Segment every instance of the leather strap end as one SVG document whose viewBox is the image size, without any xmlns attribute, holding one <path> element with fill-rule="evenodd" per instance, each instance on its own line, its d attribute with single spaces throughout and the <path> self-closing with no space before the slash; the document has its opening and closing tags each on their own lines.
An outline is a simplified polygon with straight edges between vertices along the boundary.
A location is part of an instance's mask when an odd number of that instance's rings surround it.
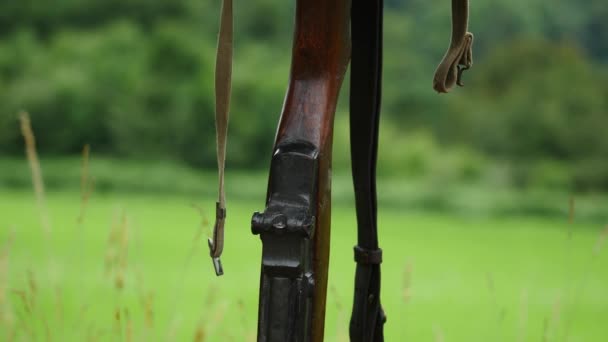
<svg viewBox="0 0 608 342">
<path fill-rule="evenodd" d="M 462 73 L 472 67 L 473 63 L 473 55 L 472 51 L 473 37 L 473 33 L 467 32 L 463 39 L 461 44 L 457 47 L 451 47 L 437 69 L 433 81 L 433 88 L 439 93 L 448 93 L 455 85 L 464 86 L 462 79 Z"/>
<path fill-rule="evenodd" d="M 220 202 L 216 202 L 216 221 L 214 225 L 213 235 L 213 239 L 211 238 L 208 239 L 208 244 L 210 255 L 212 259 L 213 264 L 216 275 L 219 276 L 223 275 L 223 269 L 222 264 L 220 258 L 223 250 L 224 238 L 224 227 L 226 215 L 226 209 L 221 206 Z"/>
</svg>

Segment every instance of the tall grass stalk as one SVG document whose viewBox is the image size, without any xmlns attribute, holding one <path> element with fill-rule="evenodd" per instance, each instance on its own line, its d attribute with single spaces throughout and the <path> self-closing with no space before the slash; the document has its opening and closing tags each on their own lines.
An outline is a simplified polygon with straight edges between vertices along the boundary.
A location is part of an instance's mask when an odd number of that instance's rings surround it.
<svg viewBox="0 0 608 342">
<path fill-rule="evenodd" d="M 348 341 L 349 336 L 348 331 L 347 313 L 340 297 L 340 294 L 338 290 L 334 285 L 330 285 L 329 287 L 331 295 L 335 304 L 336 309 L 337 313 L 336 326 L 336 341 L 341 342 Z"/>
<path fill-rule="evenodd" d="M 12 239 L 12 234 L 10 234 L 8 239 L 5 244 L 0 250 L 0 326 L 2 333 L 0 333 L 0 337 L 4 336 L 6 341 L 10 341 L 14 340 L 16 332 L 15 327 L 15 319 L 11 304 L 8 297 L 9 281 L 9 255 Z"/>
<path fill-rule="evenodd" d="M 403 286 L 402 290 L 403 302 L 406 303 L 411 299 L 412 293 L 412 272 L 413 268 L 412 263 L 407 263 L 404 268 L 403 277 Z"/>
<path fill-rule="evenodd" d="M 80 224 L 83 223 L 88 202 L 93 189 L 93 183 L 90 177 L 89 172 L 89 167 L 90 147 L 87 143 L 83 148 L 82 154 L 81 171 L 81 203 L 79 215 L 76 221 Z"/>
<path fill-rule="evenodd" d="M 523 342 L 527 340 L 527 327 L 529 312 L 529 294 L 527 289 L 523 289 L 521 293 L 520 308 L 520 316 L 517 334 L 517 342 Z"/>
<path fill-rule="evenodd" d="M 573 304 L 579 303 L 582 295 L 585 290 L 587 283 L 590 277 L 593 270 L 598 257 L 603 248 L 605 243 L 608 238 L 608 226 L 607 224 L 600 233 L 592 250 L 590 260 L 587 265 L 586 271 L 579 281 L 574 293 L 574 297 Z M 574 309 L 570 310 L 569 314 L 564 320 L 564 326 L 563 341 L 565 342 L 569 341 L 571 331 L 571 327 L 574 315 Z"/>
<path fill-rule="evenodd" d="M 24 138 L 27 159 L 31 170 L 32 180 L 42 227 L 48 237 L 52 231 L 50 218 L 46 204 L 43 178 L 39 160 L 37 153 L 35 136 L 31 126 L 31 121 L 28 113 L 24 111 L 19 113 L 21 132 Z"/>
</svg>

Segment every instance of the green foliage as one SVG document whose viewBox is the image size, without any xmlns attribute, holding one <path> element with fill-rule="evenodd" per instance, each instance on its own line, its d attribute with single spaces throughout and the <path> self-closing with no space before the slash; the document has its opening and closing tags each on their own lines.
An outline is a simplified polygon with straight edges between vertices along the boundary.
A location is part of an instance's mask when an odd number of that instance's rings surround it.
<svg viewBox="0 0 608 342">
<path fill-rule="evenodd" d="M 608 190 L 606 127 L 608 123 L 608 44 L 608 25 L 604 0 L 594 0 L 583 3 L 544 0 L 500 2 L 479 0 L 471 6 L 471 29 L 475 34 L 475 67 L 464 75 L 466 87 L 446 96 L 435 95 L 430 86 L 434 69 L 448 44 L 450 29 L 450 5 L 418 0 L 386 0 L 382 139 L 378 170 L 380 175 L 469 182 L 492 178 L 501 167 L 501 179 L 512 185 L 575 190 Z M 22 145 L 15 113 L 27 109 L 31 114 L 40 152 L 46 155 L 75 155 L 88 142 L 96 152 L 120 157 L 172 159 L 207 169 L 215 167 L 213 77 L 219 2 L 189 0 L 65 1 L 43 3 L 29 0 L 0 3 L 0 154 L 21 155 Z M 269 0 L 235 2 L 235 63 L 228 166 L 238 168 L 266 168 L 287 82 L 292 34 L 294 3 Z M 336 126 L 335 165 L 348 166 L 347 89 L 345 85 Z"/>
<path fill-rule="evenodd" d="M 408 152 L 393 158 L 386 156 L 381 159 L 378 168 L 379 178 L 377 183 L 379 207 L 411 211 L 429 211 L 473 217 L 511 217 L 515 215 L 531 215 L 562 219 L 569 216 L 568 204 L 573 195 L 562 191 L 574 182 L 586 182 L 580 186 L 600 183 L 602 178 L 594 178 L 605 174 L 607 165 L 600 162 L 581 163 L 569 169 L 557 162 L 545 161 L 523 168 L 518 165 L 499 164 L 489 167 L 485 159 L 464 148 L 455 148 L 441 154 L 429 133 L 418 132 Z M 138 194 L 148 194 L 152 197 L 163 198 L 167 196 L 213 197 L 217 195 L 217 173 L 213 170 L 201 170 L 163 159 L 147 160 L 104 158 L 96 156 L 94 150 L 88 165 L 88 175 L 95 193 L 104 196 Z M 81 161 L 77 158 L 61 158 L 54 157 L 41 159 L 43 179 L 47 190 L 52 193 L 81 190 Z M 240 199 L 263 201 L 268 179 L 267 170 L 249 170 L 227 169 L 226 193 L 230 201 Z M 0 194 L 32 188 L 30 169 L 25 158 L 1 158 L 0 163 Z M 332 178 L 332 204 L 338 206 L 348 206 L 354 203 L 352 183 L 347 155 L 336 149 L 335 155 L 337 163 Z M 602 224 L 608 221 L 608 195 L 588 193 L 575 195 L 577 221 Z M 528 189 L 515 188 L 513 182 L 528 183 Z"/>
<path fill-rule="evenodd" d="M 493 134 L 489 135 L 479 131 L 479 145 L 484 146 L 488 152 L 513 157 L 541 157 L 547 155 L 562 159 L 571 160 L 593 156 L 608 155 L 608 141 L 605 137 L 606 110 L 608 103 L 603 86 L 608 80 L 583 58 L 576 49 L 564 46 L 557 46 L 543 42 L 512 43 L 488 57 L 488 62 L 479 68 L 475 81 L 475 90 L 479 90 L 481 97 L 489 100 L 474 113 L 477 126 L 490 128 Z"/>
</svg>

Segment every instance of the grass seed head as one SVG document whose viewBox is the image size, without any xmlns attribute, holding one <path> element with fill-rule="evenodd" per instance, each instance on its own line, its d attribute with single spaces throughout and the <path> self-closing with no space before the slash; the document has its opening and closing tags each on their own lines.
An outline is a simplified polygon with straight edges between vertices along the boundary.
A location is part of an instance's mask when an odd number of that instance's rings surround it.
<svg viewBox="0 0 608 342">
<path fill-rule="evenodd" d="M 51 233 L 51 225 L 45 198 L 44 184 L 39 159 L 37 153 L 35 136 L 31 125 L 31 121 L 28 113 L 24 111 L 19 113 L 19 117 L 21 126 L 21 132 L 24 138 L 27 159 L 31 170 L 32 180 L 38 206 L 42 228 L 47 236 Z"/>
<path fill-rule="evenodd" d="M 146 294 L 142 300 L 142 305 L 144 309 L 145 321 L 145 323 L 148 328 L 152 328 L 154 325 L 154 293 L 150 292 L 150 293 Z"/>
<path fill-rule="evenodd" d="M 115 289 L 119 291 L 123 289 L 125 285 L 125 277 L 127 269 L 127 261 L 129 245 L 129 227 L 126 215 L 123 213 L 119 221 L 112 224 L 110 232 L 108 236 L 105 257 L 105 275 L 111 277 L 114 284 Z"/>
<path fill-rule="evenodd" d="M 195 342 L 204 342 L 205 340 L 205 332 L 204 325 L 201 320 L 197 326 L 197 328 L 196 328 L 193 340 Z"/>
</svg>

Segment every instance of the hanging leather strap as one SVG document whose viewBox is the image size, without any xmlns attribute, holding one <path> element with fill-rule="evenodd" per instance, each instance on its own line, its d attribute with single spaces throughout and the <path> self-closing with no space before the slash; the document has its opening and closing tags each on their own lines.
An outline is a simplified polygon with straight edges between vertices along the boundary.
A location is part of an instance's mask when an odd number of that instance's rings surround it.
<svg viewBox="0 0 608 342">
<path fill-rule="evenodd" d="M 213 231 L 213 238 L 208 238 L 208 244 L 216 275 L 219 276 L 223 274 L 223 270 L 220 258 L 224 245 L 224 228 L 226 216 L 224 180 L 227 132 L 229 117 L 229 112 L 231 88 L 233 44 L 233 11 L 232 0 L 223 0 L 222 4 L 219 35 L 216 59 L 215 80 L 215 113 L 217 148 L 217 156 L 219 180 L 219 189 L 218 200 L 216 204 L 216 219 Z"/>
<path fill-rule="evenodd" d="M 377 224 L 376 177 L 376 166 L 381 94 L 382 56 L 382 30 L 383 0 L 353 0 L 351 14 L 352 53 L 351 62 L 350 123 L 351 156 L 353 180 L 355 192 L 356 209 L 358 232 L 358 244 L 354 249 L 354 257 L 357 264 L 356 269 L 354 299 L 349 331 L 351 341 L 360 342 L 376 342 L 383 341 L 383 325 L 386 319 L 380 303 L 380 264 L 382 260 L 382 251 L 378 247 Z"/>
<path fill-rule="evenodd" d="M 433 82 L 433 88 L 440 93 L 446 93 L 456 84 L 463 87 L 462 78 L 462 73 L 471 67 L 473 63 L 472 53 L 473 35 L 468 30 L 469 0 L 452 0 L 452 32 L 450 45 L 442 61 L 436 70 Z"/>
</svg>

